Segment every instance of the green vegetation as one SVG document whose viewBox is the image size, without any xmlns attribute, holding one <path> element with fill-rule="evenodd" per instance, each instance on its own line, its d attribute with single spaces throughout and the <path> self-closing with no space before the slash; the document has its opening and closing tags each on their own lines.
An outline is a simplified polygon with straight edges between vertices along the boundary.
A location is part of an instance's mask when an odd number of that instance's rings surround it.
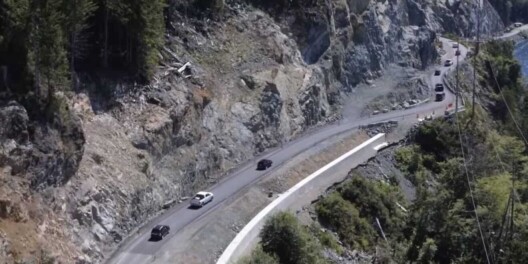
<svg viewBox="0 0 528 264">
<path fill-rule="evenodd" d="M 505 23 L 508 24 L 515 22 L 528 22 L 527 17 L 528 19 L 528 0 L 488 0 L 497 11 Z"/>
<path fill-rule="evenodd" d="M 238 261 L 239 264 L 279 264 L 279 262 L 276 256 L 275 255 L 271 255 L 263 251 L 262 247 L 258 246 L 255 250 L 252 251 L 251 255 Z"/>
<path fill-rule="evenodd" d="M 330 233 L 323 229 L 318 225 L 315 224 L 311 225 L 310 231 L 319 241 L 321 243 L 323 247 L 331 249 L 336 252 L 336 253 L 341 254 L 344 252 L 344 248 L 340 245 L 338 241 L 333 234 Z"/>
<path fill-rule="evenodd" d="M 159 60 L 158 51 L 163 42 L 165 24 L 163 15 L 165 0 L 141 0 L 135 1 L 113 0 L 0 0 L 0 66 L 6 68 L 11 91 L 23 94 L 34 89 L 31 87 L 46 87 L 50 89 L 63 89 L 68 87 L 69 79 L 74 78 L 76 71 L 96 73 L 109 69 L 124 72 L 141 81 L 147 81 L 152 77 Z"/>
<path fill-rule="evenodd" d="M 396 241 L 400 239 L 399 231 L 405 222 L 405 216 L 402 209 L 398 208 L 396 203 L 405 204 L 401 195 L 397 188 L 388 184 L 365 179 L 358 175 L 349 182 L 340 187 L 316 204 L 315 208 L 322 225 L 336 232 L 342 242 L 349 248 L 355 248 L 369 251 L 374 249 L 379 239 L 379 229 L 374 224 L 377 218 L 384 229 L 384 232 Z M 261 248 L 257 248 L 249 258 L 242 260 L 242 263 L 272 263 L 273 256 L 277 256 L 280 263 L 328 263 L 321 255 L 324 247 L 339 254 L 343 254 L 345 248 L 340 244 L 332 233 L 323 229 L 316 223 L 308 227 L 302 226 L 294 216 L 288 213 L 279 213 L 268 220 L 260 234 L 261 240 Z M 377 249 L 384 251 L 383 247 Z"/>
<path fill-rule="evenodd" d="M 252 253 L 249 257 L 243 259 L 238 263 L 247 264 L 266 264 L 270 263 L 297 264 L 311 263 L 318 264 L 323 264 L 328 262 L 322 256 L 322 243 L 338 250 L 342 249 L 332 236 L 321 231 L 316 226 L 308 227 L 302 226 L 292 213 L 281 212 L 268 219 L 260 233 L 261 243 Z"/>
<path fill-rule="evenodd" d="M 354 205 L 348 202 L 338 193 L 333 193 L 317 204 L 317 213 L 323 225 L 327 226 L 338 233 L 339 236 L 342 241 L 353 248 L 366 249 L 372 246 L 373 242 L 371 238 L 374 238 L 375 231 L 367 219 L 360 217 L 360 212 Z"/>
<path fill-rule="evenodd" d="M 512 43 L 492 42 L 484 46 L 476 66 L 480 76 L 480 84 L 486 88 L 479 96 L 486 102 L 476 106 L 475 116 L 471 118 L 471 111 L 459 113 L 457 122 L 454 118 L 440 119 L 425 123 L 411 134 L 412 143 L 395 151 L 396 165 L 416 187 L 416 200 L 408 206 L 397 187 L 387 183 L 367 179 L 354 173 L 351 179 L 339 185 L 314 205 L 319 222 L 311 226 L 313 240 L 325 247 L 339 253 L 352 249 L 363 250 L 376 256 L 376 260 L 382 263 L 487 263 L 485 250 L 492 263 L 524 263 L 528 257 L 526 242 L 528 238 L 528 155 L 525 142 L 514 121 L 520 125 L 522 131 L 528 131 L 528 106 L 526 102 L 527 95 L 519 80 L 520 74 L 519 66 L 512 56 Z M 271 228 L 279 231 L 272 234 L 291 243 L 300 239 L 281 228 Z M 319 224 L 336 233 L 343 246 L 338 243 L 330 232 L 324 232 L 315 227 Z M 265 252 L 280 255 L 280 248 L 263 247 Z M 300 233 L 302 228 L 293 224 L 293 219 L 286 221 L 281 219 Z M 387 238 L 386 243 L 377 224 L 377 218 Z M 501 89 L 497 87 L 492 71 L 494 71 Z M 280 226 L 268 223 L 268 235 L 271 226 Z M 295 254 L 305 254 L 300 250 L 295 250 Z M 280 257 L 282 264 L 288 259 Z M 322 250 L 318 247 L 313 247 L 313 251 Z M 310 241 L 303 235 L 302 241 Z"/>
<path fill-rule="evenodd" d="M 302 226 L 292 214 L 283 212 L 275 215 L 268 220 L 261 231 L 260 235 L 261 239 L 261 244 L 264 252 L 271 255 L 276 255 L 281 263 L 301 264 L 308 263 L 325 263 L 325 262 L 321 255 L 321 245 L 311 236 L 306 228 Z"/>
<path fill-rule="evenodd" d="M 496 122 L 500 122 L 502 126 L 496 127 L 500 132 L 505 134 L 519 136 L 519 128 L 523 131 L 528 131 L 528 94 L 521 81 L 521 68 L 519 64 L 513 57 L 514 42 L 502 42 L 494 41 L 487 43 L 484 47 L 484 51 L 479 61 L 478 68 L 484 78 L 482 83 L 485 87 L 489 87 L 489 99 L 493 102 L 490 106 L 488 111 Z M 497 81 L 492 77 L 496 77 Z"/>
</svg>

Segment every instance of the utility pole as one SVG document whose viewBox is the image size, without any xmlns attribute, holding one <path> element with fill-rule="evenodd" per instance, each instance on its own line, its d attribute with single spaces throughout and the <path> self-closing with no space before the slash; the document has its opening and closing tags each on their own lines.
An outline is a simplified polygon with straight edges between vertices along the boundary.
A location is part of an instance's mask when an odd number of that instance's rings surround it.
<svg viewBox="0 0 528 264">
<path fill-rule="evenodd" d="M 456 55 L 456 64 L 457 62 L 456 69 L 456 79 L 455 96 L 455 116 L 458 112 L 458 106 L 459 88 L 459 55 L 454 54 Z M 457 47 L 460 45 L 458 41 L 457 42 Z M 458 49 L 460 48 L 456 48 Z"/>
<path fill-rule="evenodd" d="M 479 1 L 479 6 L 477 9 L 477 38 L 475 48 L 474 60 L 473 75 L 473 82 L 472 103 L 472 110 L 471 119 L 473 119 L 475 114 L 475 109 L 476 89 L 476 73 L 477 57 L 479 53 L 480 39 L 480 24 L 482 8 L 482 1 Z"/>
<path fill-rule="evenodd" d="M 517 174 L 518 170 L 518 164 L 514 162 L 513 167 L 512 175 L 511 182 L 512 180 L 511 193 L 511 198 L 512 196 L 511 205 L 510 225 L 510 240 L 513 239 L 514 229 L 514 207 L 516 194 L 515 191 L 515 178 Z"/>
</svg>

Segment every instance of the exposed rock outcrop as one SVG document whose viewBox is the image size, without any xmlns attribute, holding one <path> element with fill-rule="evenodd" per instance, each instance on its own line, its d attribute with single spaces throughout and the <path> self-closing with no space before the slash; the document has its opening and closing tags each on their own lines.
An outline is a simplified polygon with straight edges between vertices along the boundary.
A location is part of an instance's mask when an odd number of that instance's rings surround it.
<svg viewBox="0 0 528 264">
<path fill-rule="evenodd" d="M 20 175 L 29 179 L 33 188 L 36 189 L 65 184 L 76 172 L 83 153 L 84 136 L 78 116 L 71 111 L 68 100 L 61 93 L 54 95 L 49 104 L 39 116 L 30 117 L 25 107 L 14 100 L 0 106 L 0 151 L 0 167 L 9 167 L 12 175 Z"/>
<path fill-rule="evenodd" d="M 10 246 L 8 241 L 6 240 L 5 235 L 6 234 L 0 233 L 0 259 L 1 259 L 6 262 L 13 262 L 14 260 L 12 256 L 10 254 Z"/>
<path fill-rule="evenodd" d="M 218 182 L 225 173 L 254 156 L 293 138 L 309 128 L 334 119 L 338 116 L 342 94 L 354 90 L 356 85 L 378 78 L 390 64 L 424 70 L 439 59 L 435 43 L 437 32 L 450 32 L 472 37 L 476 17 L 474 10 L 476 0 L 467 1 L 397 0 L 374 1 L 368 0 L 259 1 L 255 0 L 203 1 L 210 4 L 196 8 L 193 1 L 176 0 L 171 2 L 168 13 L 166 45 L 159 53 L 163 60 L 151 84 L 143 87 L 116 82 L 104 105 L 89 85 L 84 85 L 84 91 L 74 95 L 55 94 L 47 107 L 40 120 L 28 103 L 11 102 L 0 105 L 0 173 L 7 172 L 1 179 L 28 191 L 19 197 L 32 197 L 31 205 L 40 207 L 37 224 L 44 234 L 59 237 L 59 233 L 48 226 L 60 226 L 69 232 L 59 238 L 79 250 L 67 254 L 66 263 L 98 263 L 120 242 L 143 223 L 160 212 L 171 201 L 177 201 L 200 189 Z M 422 79 L 412 79 L 402 85 L 388 100 L 420 99 L 428 94 Z M 500 20 L 487 4 L 482 32 L 490 33 L 501 27 Z M 204 8 L 226 11 L 207 18 Z M 15 208 L 11 202 L 0 205 L 0 219 L 6 208 Z M 21 198 L 14 203 L 31 204 Z M 20 206 L 22 220 L 25 216 L 24 206 Z M 2 240 L 0 236 L 0 259 L 2 255 Z M 418 87 L 409 93 L 409 86 Z M 56 248 L 58 256 L 65 253 Z"/>
</svg>

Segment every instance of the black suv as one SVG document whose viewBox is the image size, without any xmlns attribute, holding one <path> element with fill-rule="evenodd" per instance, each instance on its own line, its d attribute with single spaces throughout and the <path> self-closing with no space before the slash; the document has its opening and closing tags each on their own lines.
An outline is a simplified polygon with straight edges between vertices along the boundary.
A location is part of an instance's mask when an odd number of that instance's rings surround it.
<svg viewBox="0 0 528 264">
<path fill-rule="evenodd" d="M 263 159 L 259 161 L 257 165 L 257 170 L 265 170 L 270 167 L 272 166 L 272 161 L 267 159 Z"/>
<path fill-rule="evenodd" d="M 169 234 L 170 230 L 170 227 L 165 225 L 158 225 L 154 227 L 151 232 L 151 239 L 155 239 L 160 240 L 164 237 Z"/>
<path fill-rule="evenodd" d="M 444 91 L 444 87 L 443 84 L 439 83 L 435 85 L 435 92 L 442 92 Z"/>
<path fill-rule="evenodd" d="M 435 70 L 434 75 L 437 76 L 441 75 L 441 71 L 439 70 Z"/>
<path fill-rule="evenodd" d="M 445 93 L 443 92 L 438 92 L 440 93 L 436 93 L 435 97 L 435 101 L 439 102 L 444 100 L 445 97 Z"/>
</svg>

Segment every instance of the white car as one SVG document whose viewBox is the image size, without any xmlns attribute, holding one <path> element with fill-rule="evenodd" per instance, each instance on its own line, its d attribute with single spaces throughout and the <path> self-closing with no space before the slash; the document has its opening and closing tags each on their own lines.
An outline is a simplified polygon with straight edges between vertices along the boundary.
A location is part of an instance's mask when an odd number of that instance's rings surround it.
<svg viewBox="0 0 528 264">
<path fill-rule="evenodd" d="M 213 201 L 213 199 L 214 195 L 210 192 L 198 192 L 195 196 L 190 202 L 191 206 L 196 207 L 201 207 L 208 203 Z"/>
<path fill-rule="evenodd" d="M 448 67 L 454 64 L 453 63 L 450 59 L 447 59 L 444 64 L 445 67 Z"/>
</svg>

